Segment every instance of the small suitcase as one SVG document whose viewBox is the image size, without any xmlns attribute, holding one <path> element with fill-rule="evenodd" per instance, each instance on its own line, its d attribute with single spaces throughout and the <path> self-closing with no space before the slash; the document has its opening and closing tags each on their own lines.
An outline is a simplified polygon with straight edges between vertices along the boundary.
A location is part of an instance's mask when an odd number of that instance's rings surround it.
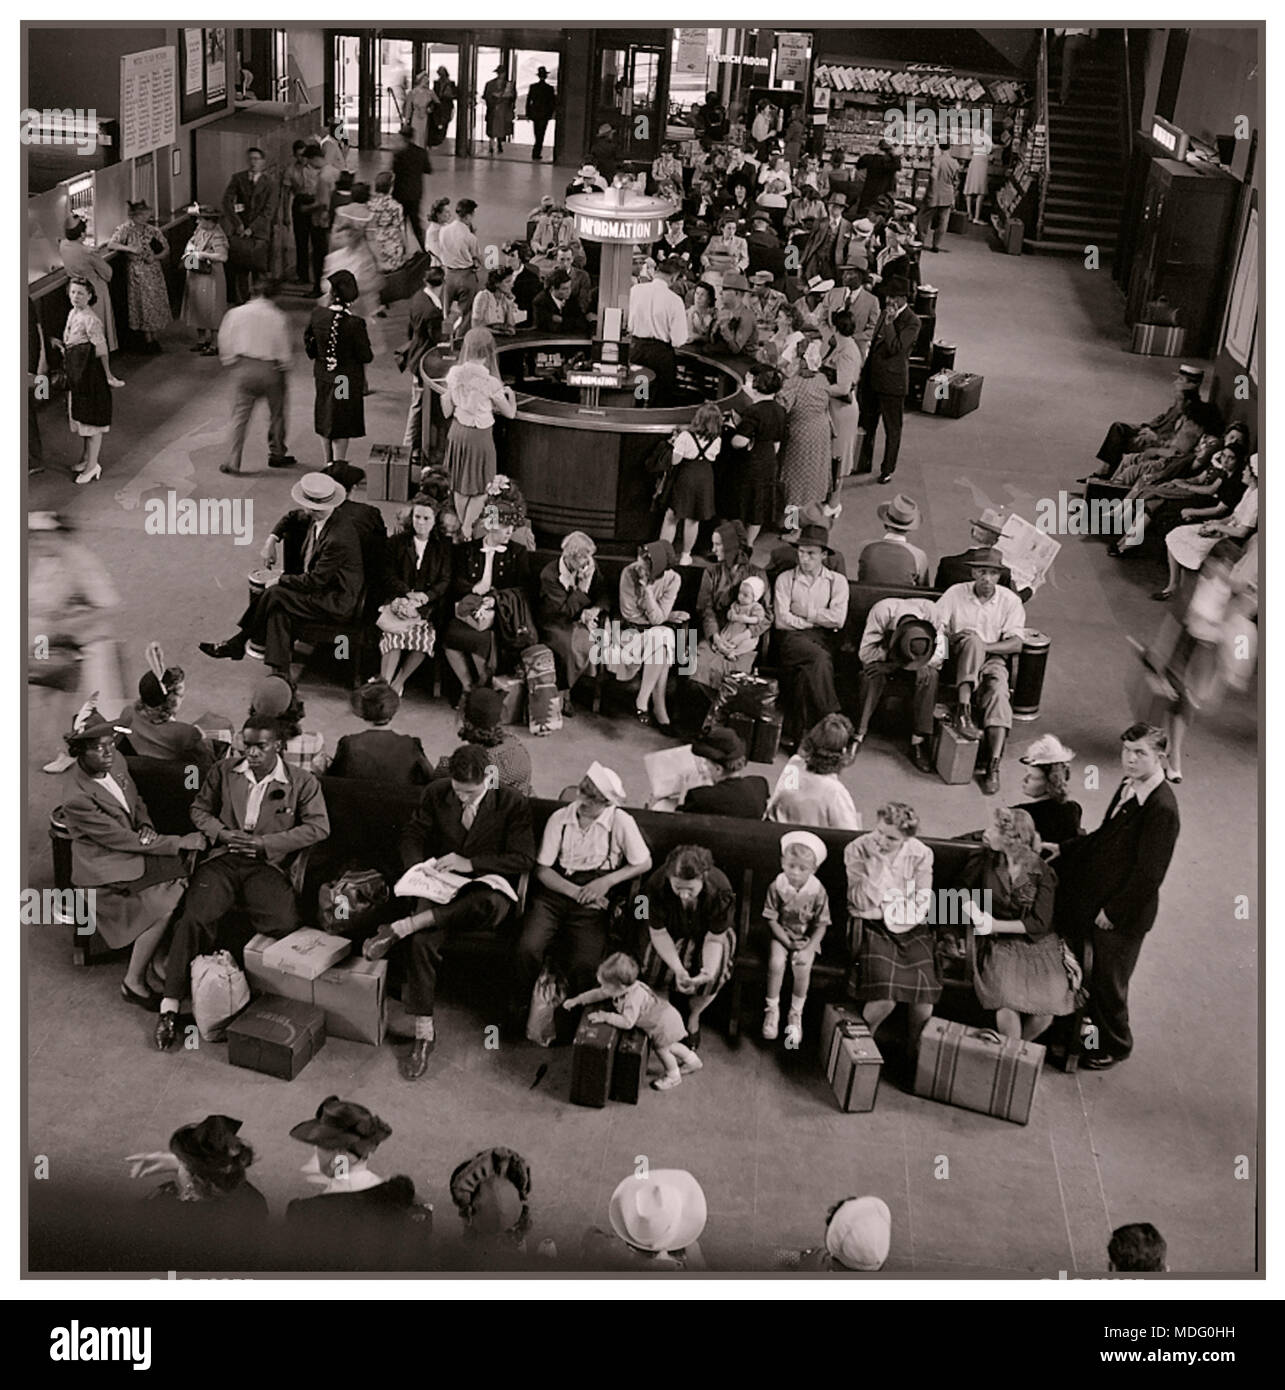
<svg viewBox="0 0 1285 1390">
<path fill-rule="evenodd" d="M 619 1034 L 612 1067 L 609 1099 L 629 1104 L 637 1104 L 640 1093 L 646 1082 L 650 1043 L 647 1035 L 640 1029 L 636 1028 Z"/>
<path fill-rule="evenodd" d="M 1179 356 L 1184 352 L 1185 340 L 1185 329 L 1175 325 L 1144 323 L 1134 323 L 1132 331 L 1132 338 L 1129 350 L 1133 354 L 1164 356 Z"/>
<path fill-rule="evenodd" d="M 951 380 L 949 398 L 939 403 L 938 413 L 951 418 L 959 418 L 979 408 L 983 377 L 977 374 L 955 372 Z"/>
<path fill-rule="evenodd" d="M 949 212 L 948 231 L 953 234 L 962 234 L 966 232 L 968 225 L 968 216 L 966 211 L 956 209 Z"/>
<path fill-rule="evenodd" d="M 783 718 L 780 714 L 762 715 L 755 721 L 748 753 L 748 761 L 769 764 L 775 761 L 781 740 L 783 724 Z"/>
<path fill-rule="evenodd" d="M 619 1036 L 618 1030 L 608 1023 L 589 1023 L 587 1010 L 581 1020 L 573 1042 L 571 1074 L 570 1101 L 575 1104 L 597 1108 L 604 1107 L 611 1093 L 614 1058 Z"/>
<path fill-rule="evenodd" d="M 882 1064 L 882 1057 L 867 1025 L 858 1011 L 839 1005 L 827 1004 L 823 1014 L 821 1059 L 828 1079 L 841 1109 L 847 1112 L 867 1112 L 874 1109 Z"/>
<path fill-rule="evenodd" d="M 367 500 L 404 502 L 409 500 L 410 490 L 410 448 L 398 445 L 372 445 L 366 471 Z"/>
<path fill-rule="evenodd" d="M 934 372 L 925 385 L 921 410 L 925 413 L 944 413 L 943 407 L 949 400 L 952 380 L 955 374 L 952 370 L 944 369 Z"/>
<path fill-rule="evenodd" d="M 921 1033 L 914 1089 L 914 1094 L 1026 1125 L 1045 1056 L 1045 1049 L 1041 1044 L 1003 1037 L 993 1030 L 972 1028 L 932 1016 Z"/>
<path fill-rule="evenodd" d="M 948 718 L 940 717 L 936 719 L 936 736 L 934 761 L 937 773 L 945 783 L 953 785 L 968 783 L 975 773 L 978 742 L 977 738 L 967 738 L 957 730 Z"/>
</svg>

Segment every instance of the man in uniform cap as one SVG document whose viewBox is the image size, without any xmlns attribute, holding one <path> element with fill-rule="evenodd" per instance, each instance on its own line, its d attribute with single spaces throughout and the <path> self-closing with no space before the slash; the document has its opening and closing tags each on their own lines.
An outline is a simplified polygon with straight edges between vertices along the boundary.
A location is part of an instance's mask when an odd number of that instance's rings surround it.
<svg viewBox="0 0 1285 1390">
<path fill-rule="evenodd" d="M 1118 421 L 1112 423 L 1095 457 L 1108 466 L 1093 476 L 1108 476 L 1120 463 L 1125 454 L 1168 445 L 1188 414 L 1194 402 L 1199 402 L 1204 373 L 1202 369 L 1182 363 L 1171 382 L 1173 397 L 1169 406 L 1152 419 L 1139 426 Z"/>
<path fill-rule="evenodd" d="M 913 676 L 915 687 L 912 708 L 911 760 L 921 773 L 934 770 L 927 743 L 933 731 L 933 717 L 940 671 L 948 650 L 945 634 L 938 622 L 932 600 L 890 597 L 878 600 L 869 611 L 859 650 L 861 703 L 855 741 L 858 750 L 866 736 L 874 712 L 882 700 L 889 677 L 903 671 Z"/>
</svg>

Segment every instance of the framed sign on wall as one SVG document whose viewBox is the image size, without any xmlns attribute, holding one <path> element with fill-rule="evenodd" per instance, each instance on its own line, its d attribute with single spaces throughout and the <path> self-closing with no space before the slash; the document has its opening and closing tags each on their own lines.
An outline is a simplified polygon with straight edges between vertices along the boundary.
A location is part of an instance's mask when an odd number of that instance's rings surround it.
<svg viewBox="0 0 1285 1390">
<path fill-rule="evenodd" d="M 228 102 L 228 64 L 227 57 L 228 29 L 221 27 L 183 28 L 179 48 L 181 117 L 183 123 L 189 123 L 225 108 Z"/>
</svg>

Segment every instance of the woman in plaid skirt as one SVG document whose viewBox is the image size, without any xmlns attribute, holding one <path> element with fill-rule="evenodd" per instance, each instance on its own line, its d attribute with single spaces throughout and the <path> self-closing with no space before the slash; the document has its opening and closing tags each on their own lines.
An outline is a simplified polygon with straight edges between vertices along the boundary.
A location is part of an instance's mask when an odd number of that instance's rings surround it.
<svg viewBox="0 0 1285 1390">
<path fill-rule="evenodd" d="M 845 850 L 851 941 L 857 972 L 855 996 L 862 1005 L 862 1015 L 873 1034 L 899 1003 L 906 1003 L 910 1018 L 912 1051 L 942 991 L 935 963 L 931 925 L 933 856 L 931 849 L 915 837 L 919 823 L 917 812 L 906 803 L 890 802 L 878 808 L 876 828 L 850 841 Z"/>
</svg>

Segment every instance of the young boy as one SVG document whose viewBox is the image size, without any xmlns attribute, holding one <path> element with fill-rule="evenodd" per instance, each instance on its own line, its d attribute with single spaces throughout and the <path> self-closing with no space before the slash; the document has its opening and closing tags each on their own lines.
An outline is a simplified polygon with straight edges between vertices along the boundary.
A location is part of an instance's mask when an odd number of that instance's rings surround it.
<svg viewBox="0 0 1285 1390">
<path fill-rule="evenodd" d="M 802 1011 L 806 1000 L 811 970 L 830 922 L 828 894 L 814 874 L 827 857 L 824 843 L 813 833 L 803 830 L 786 832 L 781 839 L 782 871 L 768 888 L 762 915 L 771 932 L 765 1008 L 762 1035 L 765 1040 L 775 1040 L 779 1032 L 779 999 L 788 960 L 793 972 L 792 996 L 785 1031 L 785 1046 L 796 1050 L 802 1042 Z"/>
</svg>

